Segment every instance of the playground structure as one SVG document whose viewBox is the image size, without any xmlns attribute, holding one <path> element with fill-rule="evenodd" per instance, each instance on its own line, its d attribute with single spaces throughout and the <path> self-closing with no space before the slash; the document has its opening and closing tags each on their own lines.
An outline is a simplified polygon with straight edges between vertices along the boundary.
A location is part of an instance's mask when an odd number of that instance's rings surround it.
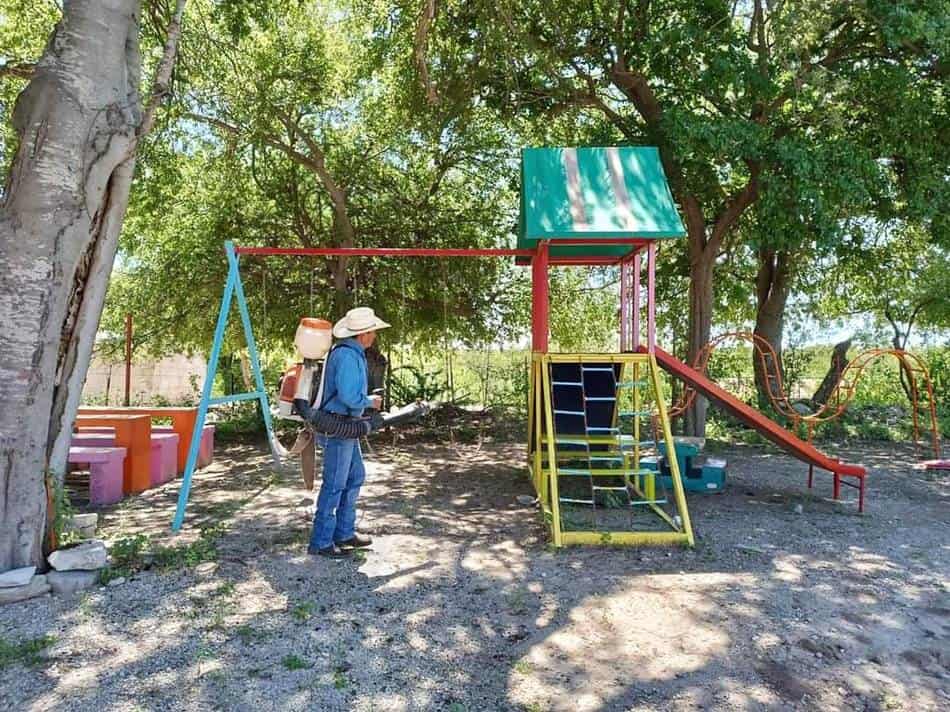
<svg viewBox="0 0 950 712">
<path fill-rule="evenodd" d="M 927 368 L 918 355 L 900 349 L 870 349 L 862 351 L 846 364 L 826 401 L 811 413 L 805 413 L 795 406 L 786 391 L 778 356 L 770 343 L 759 335 L 748 332 L 730 332 L 719 335 L 706 344 L 692 363 L 692 369 L 706 375 L 712 353 L 726 341 L 735 340 L 751 343 L 758 367 L 767 379 L 769 401 L 774 410 L 789 421 L 791 432 L 797 432 L 804 427 L 806 442 L 812 442 L 815 430 L 821 424 L 832 421 L 842 416 L 855 396 L 858 383 L 868 367 L 876 361 L 892 358 L 897 361 L 906 380 L 907 393 L 910 401 L 914 441 L 919 447 L 922 422 L 929 427 L 934 458 L 940 458 L 939 435 L 933 386 Z M 687 386 L 670 409 L 671 420 L 679 417 L 692 405 L 697 393 L 695 388 Z"/>
<path fill-rule="evenodd" d="M 584 439 L 585 466 L 561 468 L 562 455 L 577 455 L 555 429 L 563 426 L 560 390 L 555 394 L 552 375 L 562 363 L 604 377 L 606 361 L 615 375 L 607 389 L 619 387 L 631 366 L 636 372 L 632 379 L 667 427 L 663 436 L 672 452 L 673 444 L 664 409 L 658 366 L 651 352 L 655 339 L 655 265 L 657 240 L 682 238 L 685 234 L 654 147 L 576 149 L 526 149 L 522 155 L 522 204 L 519 243 L 517 249 L 357 248 L 315 248 L 309 249 L 224 246 L 229 268 L 195 425 L 196 431 L 203 424 L 210 406 L 237 401 L 258 401 L 276 462 L 280 457 L 239 267 L 241 256 L 442 258 L 514 257 L 518 264 L 530 265 L 532 276 L 532 407 L 528 458 L 540 503 L 550 522 L 554 544 L 612 541 L 619 543 L 693 543 L 693 538 L 682 485 L 674 462 L 672 496 L 657 496 L 653 481 L 655 472 L 638 467 L 643 448 L 655 448 L 655 443 L 629 440 L 614 421 L 621 418 L 619 397 L 606 391 L 583 402 L 592 410 L 592 418 L 575 440 Z M 619 265 L 622 273 L 621 342 L 630 354 L 548 354 L 549 268 L 561 265 Z M 643 532 L 588 527 L 576 532 L 560 516 L 559 479 L 574 476 L 576 468 L 586 470 L 594 492 L 619 494 L 620 485 L 630 490 L 627 508 L 648 511 L 666 531 L 651 528 Z M 251 362 L 255 391 L 212 397 L 212 389 L 231 307 L 236 301 Z M 641 254 L 647 257 L 647 348 L 642 354 L 632 353 L 639 340 L 639 295 Z M 198 452 L 192 440 L 172 527 L 177 531 L 182 525 Z M 594 510 L 608 507 L 606 499 L 597 494 L 585 499 Z M 624 414 L 625 427 L 639 433 L 640 426 Z M 610 419 L 611 425 L 598 425 L 592 409 L 602 410 L 597 417 Z M 601 476 L 612 478 L 610 483 L 598 484 Z M 644 410 L 635 420 L 655 414 Z M 605 467 L 594 468 L 595 456 Z M 604 428 L 591 435 L 586 428 Z"/>
<path fill-rule="evenodd" d="M 834 473 L 836 497 L 841 476 L 859 478 L 859 509 L 863 509 L 865 468 L 827 457 L 657 347 L 655 321 L 656 256 L 658 240 L 685 238 L 685 230 L 672 197 L 655 147 L 526 149 L 522 152 L 520 229 L 517 248 L 444 249 L 432 248 L 271 248 L 224 245 L 229 267 L 195 426 L 199 433 L 211 405 L 250 400 L 259 402 L 275 461 L 280 461 L 281 448 L 276 440 L 239 266 L 241 256 L 443 258 L 514 257 L 518 265 L 530 265 L 532 278 L 532 322 L 527 461 L 531 479 L 554 544 L 694 544 L 694 539 L 677 457 L 668 457 L 670 489 L 646 460 L 675 451 L 660 373 L 660 367 L 731 410 L 797 457 Z M 562 265 L 619 267 L 621 280 L 618 354 L 549 353 L 549 268 Z M 212 397 L 212 389 L 231 307 L 236 301 L 249 354 L 256 391 Z M 192 437 L 172 529 L 182 527 L 197 456 L 197 437 Z M 646 290 L 641 289 L 642 272 L 646 272 Z"/>
</svg>

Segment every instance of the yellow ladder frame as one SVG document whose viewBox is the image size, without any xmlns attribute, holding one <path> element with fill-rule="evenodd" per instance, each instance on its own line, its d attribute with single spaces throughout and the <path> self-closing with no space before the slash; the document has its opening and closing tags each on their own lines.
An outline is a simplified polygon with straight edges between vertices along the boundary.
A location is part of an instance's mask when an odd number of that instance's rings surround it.
<svg viewBox="0 0 950 712">
<path fill-rule="evenodd" d="M 648 373 L 657 409 L 657 420 L 669 453 L 675 452 L 658 365 L 653 355 L 642 353 L 608 354 L 579 353 L 573 354 L 556 354 L 534 353 L 530 369 L 528 414 L 529 420 L 528 463 L 532 481 L 555 547 L 573 544 L 662 545 L 694 545 L 694 538 L 680 471 L 676 457 L 668 458 L 672 479 L 675 505 L 680 518 L 679 524 L 654 503 L 648 506 L 672 529 L 667 532 L 641 531 L 571 531 L 562 529 L 558 490 L 558 454 L 555 440 L 550 365 L 554 363 L 601 363 L 631 365 L 635 381 L 639 381 L 642 366 Z M 655 499 L 654 476 L 644 475 L 641 489 L 641 475 L 635 473 L 634 490 L 646 499 Z M 640 470 L 640 419 L 638 415 L 634 419 L 633 454 L 633 472 Z M 588 436 L 577 436 L 591 443 L 610 443 L 613 436 Z M 639 413 L 641 405 L 639 388 L 634 387 L 634 410 Z M 546 446 L 548 467 L 544 467 L 542 450 Z"/>
</svg>

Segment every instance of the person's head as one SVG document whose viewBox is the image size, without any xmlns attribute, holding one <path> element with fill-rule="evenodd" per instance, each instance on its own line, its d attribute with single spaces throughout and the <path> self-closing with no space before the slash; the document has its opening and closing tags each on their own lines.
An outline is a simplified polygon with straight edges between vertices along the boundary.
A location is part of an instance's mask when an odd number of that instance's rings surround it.
<svg viewBox="0 0 950 712">
<path fill-rule="evenodd" d="M 345 316 L 333 326 L 333 335 L 338 338 L 354 337 L 364 348 L 369 348 L 375 341 L 377 331 L 384 328 L 388 328 L 390 325 L 377 317 L 373 309 L 366 307 L 357 307 L 349 310 Z"/>
<path fill-rule="evenodd" d="M 377 332 L 375 330 L 371 331 L 365 332 L 356 335 L 354 338 L 366 349 L 370 347 L 375 341 Z"/>
</svg>

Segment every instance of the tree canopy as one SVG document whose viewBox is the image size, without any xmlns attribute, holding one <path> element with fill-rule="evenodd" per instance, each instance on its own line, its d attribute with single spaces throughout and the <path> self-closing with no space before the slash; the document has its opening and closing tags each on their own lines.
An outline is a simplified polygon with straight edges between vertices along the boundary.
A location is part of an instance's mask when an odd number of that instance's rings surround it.
<svg viewBox="0 0 950 712">
<path fill-rule="evenodd" d="M 157 127 L 142 149 L 102 329 L 119 333 L 126 312 L 137 314 L 137 348 L 158 352 L 207 349 L 224 276 L 223 241 L 270 246 L 513 246 L 517 219 L 518 149 L 524 145 L 656 144 L 690 231 L 689 241 L 660 250 L 660 325 L 679 350 L 689 352 L 715 328 L 753 324 L 780 348 L 789 299 L 806 300 L 815 319 L 867 313 L 884 323 L 942 327 L 947 295 L 931 287 L 944 282 L 948 215 L 947 2 L 683 2 L 679 0 L 574 3 L 321 0 L 267 2 L 192 0 L 187 6 L 179 62 Z M 253 259 L 242 264 L 259 339 L 267 346 L 283 344 L 300 314 L 335 315 L 357 300 L 379 305 L 403 341 L 433 348 L 445 343 L 517 342 L 528 331 L 528 276 L 503 260 Z M 610 269 L 592 275 L 558 269 L 553 286 L 553 338 L 564 347 L 611 344 L 617 277 Z M 24 21 L 33 4 L 8 0 L 0 17 L 0 96 L 5 113 L 40 53 L 59 10 L 50 2 Z M 144 5 L 145 62 L 154 62 L 168 6 L 158 1 Z M 881 274 L 889 279 L 891 299 L 880 299 Z M 0 146 L 8 160 L 9 136 Z"/>
</svg>

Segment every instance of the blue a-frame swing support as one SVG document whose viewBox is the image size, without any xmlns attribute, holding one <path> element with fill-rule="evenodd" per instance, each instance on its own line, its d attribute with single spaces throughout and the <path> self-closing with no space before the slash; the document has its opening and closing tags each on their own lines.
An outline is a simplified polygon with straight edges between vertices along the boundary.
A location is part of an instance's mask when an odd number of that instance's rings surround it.
<svg viewBox="0 0 950 712">
<path fill-rule="evenodd" d="M 192 436 L 176 510 L 172 525 L 172 531 L 179 531 L 183 523 L 191 486 L 191 482 L 196 466 L 202 433 L 209 406 L 258 399 L 275 463 L 280 463 L 280 458 L 274 447 L 275 439 L 269 403 L 261 369 L 249 313 L 239 270 L 239 259 L 233 243 L 227 240 L 224 245 L 229 267 L 226 283 L 222 299 L 194 430 Z M 242 323 L 254 378 L 255 391 L 216 397 L 211 395 L 232 303 L 236 299 Z"/>
<path fill-rule="evenodd" d="M 201 435 L 209 406 L 238 401 L 259 400 L 275 465 L 282 460 L 274 434 L 269 404 L 261 371 L 258 354 L 239 270 L 239 253 L 266 256 L 278 256 L 427 257 L 516 257 L 531 258 L 535 251 L 526 249 L 480 248 L 475 249 L 451 248 L 269 248 L 237 247 L 228 240 L 224 245 L 229 267 L 200 403 L 172 527 L 173 531 L 179 531 L 183 523 L 193 475 L 196 467 Z M 236 297 L 252 367 L 256 391 L 216 397 L 211 396 L 215 376 L 232 303 Z"/>
</svg>

